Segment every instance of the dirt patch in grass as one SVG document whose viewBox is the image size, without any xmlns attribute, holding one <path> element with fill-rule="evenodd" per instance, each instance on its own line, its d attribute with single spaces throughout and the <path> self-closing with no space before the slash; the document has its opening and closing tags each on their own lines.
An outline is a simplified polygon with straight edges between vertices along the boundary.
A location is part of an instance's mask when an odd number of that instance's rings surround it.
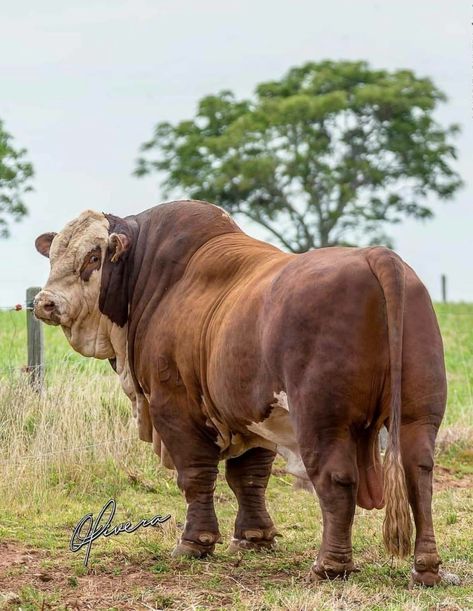
<svg viewBox="0 0 473 611">
<path fill-rule="evenodd" d="M 434 471 L 434 490 L 443 490 L 456 488 L 473 489 L 473 474 L 460 474 L 455 469 L 437 464 Z"/>
<path fill-rule="evenodd" d="M 124 556 L 110 558 L 102 562 L 98 561 L 89 569 L 71 565 L 71 557 L 65 554 L 54 554 L 26 547 L 14 542 L 0 542 L 0 609 L 35 610 L 55 609 L 72 610 L 91 609 L 95 610 L 116 609 L 127 611 L 158 609 L 187 609 L 202 605 L 207 609 L 233 608 L 235 592 L 240 591 L 250 598 L 258 594 L 260 587 L 256 582 L 262 577 L 244 569 L 239 558 L 232 559 L 214 557 L 211 561 L 178 561 L 167 558 L 165 562 L 151 558 L 143 561 L 131 560 Z M 268 568 L 263 573 L 276 583 L 284 583 L 289 579 L 287 570 Z"/>
<path fill-rule="evenodd" d="M 35 557 L 40 556 L 40 551 L 33 549 L 29 550 L 15 543 L 4 542 L 0 542 L 0 577 L 2 577 L 2 584 L 6 574 L 10 568 L 17 566 L 27 565 L 34 561 Z"/>
<path fill-rule="evenodd" d="M 384 609 L 387 601 L 397 601 L 391 608 L 413 611 L 420 609 L 451 609 L 455 611 L 469 607 L 456 604 L 455 596 L 465 599 L 466 592 L 452 590 L 445 585 L 432 590 L 420 589 L 414 592 L 407 590 L 407 566 L 393 566 L 387 559 L 382 565 L 366 557 L 360 558 L 362 571 L 347 582 L 335 582 L 309 586 L 304 580 L 313 558 L 313 550 L 256 555 L 249 553 L 241 557 L 230 556 L 223 551 L 210 560 L 184 561 L 180 562 L 169 557 L 149 554 L 131 557 L 123 553 L 111 553 L 96 558 L 90 569 L 84 570 L 80 560 L 70 553 L 40 551 L 12 542 L 0 542 L 0 609 L 23 611 L 44 610 L 79 610 L 86 609 L 132 611 L 171 609 L 178 611 L 186 609 L 268 611 L 272 609 L 288 611 L 315 610 Z"/>
<path fill-rule="evenodd" d="M 91 569 L 84 575 L 78 575 L 68 564 L 66 558 L 63 565 L 60 556 L 55 555 L 54 559 L 46 552 L 24 547 L 19 544 L 10 542 L 1 542 L 0 547 L 0 608 L 53 609 L 101 609 L 113 607 L 126 610 L 150 608 L 134 600 L 133 592 L 142 591 L 156 586 L 156 575 L 151 572 L 150 566 L 122 565 L 119 574 L 115 574 L 105 568 Z"/>
</svg>

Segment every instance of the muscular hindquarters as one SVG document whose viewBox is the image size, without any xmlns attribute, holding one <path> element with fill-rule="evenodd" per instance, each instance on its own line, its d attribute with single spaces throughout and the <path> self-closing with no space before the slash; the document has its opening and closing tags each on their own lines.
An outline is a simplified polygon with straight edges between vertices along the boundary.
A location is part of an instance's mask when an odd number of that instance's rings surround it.
<svg viewBox="0 0 473 611">
<path fill-rule="evenodd" d="M 381 506 L 382 501 L 382 485 L 374 427 L 378 418 L 381 400 L 389 368 L 387 329 L 384 297 L 380 286 L 360 252 L 354 250 L 350 256 L 341 251 L 344 260 L 312 269 L 309 258 L 299 273 L 299 281 L 291 283 L 291 276 L 274 283 L 271 304 L 276 312 L 269 320 L 264 339 L 267 358 L 272 360 L 288 394 L 289 406 L 305 466 L 311 479 L 325 478 L 320 471 L 335 469 L 339 481 L 352 482 L 358 493 L 358 502 L 365 507 Z M 336 448 L 343 446 L 346 451 L 340 453 Z"/>
<path fill-rule="evenodd" d="M 401 449 L 406 473 L 409 495 L 416 521 L 421 514 L 426 515 L 423 507 L 416 511 L 415 507 L 426 500 L 430 505 L 431 489 L 431 480 L 434 458 L 434 448 L 436 436 L 445 410 L 446 398 L 446 377 L 442 341 L 434 311 L 428 293 L 413 271 L 406 266 L 406 300 L 404 314 L 402 392 Z M 426 474 L 430 482 L 425 483 L 427 491 L 423 498 L 418 497 L 419 486 Z"/>
<path fill-rule="evenodd" d="M 406 265 L 406 300 L 404 314 L 403 353 L 402 396 L 402 421 L 404 425 L 411 423 L 430 423 L 437 429 L 443 417 L 446 399 L 446 377 L 442 341 L 437 322 L 430 298 L 425 288 L 411 269 Z"/>
</svg>

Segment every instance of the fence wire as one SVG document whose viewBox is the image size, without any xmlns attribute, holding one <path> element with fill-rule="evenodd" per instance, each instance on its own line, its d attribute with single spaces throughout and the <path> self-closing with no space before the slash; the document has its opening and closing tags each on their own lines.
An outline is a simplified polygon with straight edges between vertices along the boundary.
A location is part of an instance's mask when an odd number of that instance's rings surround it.
<svg viewBox="0 0 473 611">
<path fill-rule="evenodd" d="M 25 386 L 14 387 L 16 400 L 24 399 L 22 388 L 27 389 L 33 368 L 27 366 L 27 335 L 26 318 L 22 313 L 33 310 L 32 306 L 23 302 L 8 306 L 4 305 L 0 306 L 0 312 L 4 320 L 0 320 L 0 390 L 5 390 L 10 385 L 25 382 Z M 51 384 L 54 395 L 53 400 L 61 396 L 72 382 L 76 374 L 94 374 L 102 378 L 106 377 L 115 380 L 119 389 L 118 378 L 108 363 L 98 367 L 96 362 L 76 354 L 70 349 L 70 353 L 49 355 L 51 347 L 46 343 L 46 358 L 42 366 Z M 59 457 L 87 452 L 96 448 L 111 447 L 119 448 L 138 438 L 138 432 L 133 435 L 121 436 L 115 440 L 100 441 L 61 449 L 56 451 L 38 452 L 33 451 L 23 455 L 0 459 L 0 466 L 4 467 L 24 464 L 32 461 L 36 462 L 45 461 L 54 457 Z M 1 421 L 6 417 L 10 417 L 4 405 L 0 404 L 0 435 L 6 423 Z M 44 392 L 37 395 L 37 403 L 52 400 L 47 391 L 47 384 Z M 59 346 L 53 349 L 53 353 L 62 352 L 63 348 Z M 35 398 L 33 391 L 28 399 Z"/>
<path fill-rule="evenodd" d="M 25 461 L 40 460 L 54 456 L 68 455 L 92 449 L 97 447 L 112 446 L 117 446 L 137 439 L 136 435 L 132 435 L 122 438 L 117 441 L 109 441 L 93 443 L 57 451 L 48 452 L 14 458 L 6 460 L 0 460 L 0 465 L 20 464 Z"/>
<path fill-rule="evenodd" d="M 8 374 L 21 373 L 31 373 L 33 368 L 27 366 L 26 319 L 22 316 L 21 312 L 33 311 L 33 307 L 29 306 L 24 303 L 18 303 L 10 306 L 0 306 L 0 312 L 4 312 L 8 314 L 8 327 L 13 330 L 7 334 L 5 332 L 5 324 L 0 324 L 0 374 L 3 372 Z M 43 365 L 46 371 L 50 371 L 56 367 L 67 367 L 77 371 L 92 369 L 96 367 L 88 360 L 74 353 L 71 348 L 71 353 L 53 357 L 49 353 Z M 22 349 L 20 342 L 20 335 L 25 334 L 25 341 Z M 8 365 L 2 364 L 8 361 Z M 46 351 L 51 352 L 49 351 L 46 346 Z"/>
</svg>

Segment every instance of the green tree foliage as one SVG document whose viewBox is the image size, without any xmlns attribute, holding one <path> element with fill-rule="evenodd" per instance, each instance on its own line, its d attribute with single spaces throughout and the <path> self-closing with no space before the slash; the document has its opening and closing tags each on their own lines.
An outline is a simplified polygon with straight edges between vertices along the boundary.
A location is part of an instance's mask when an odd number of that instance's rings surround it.
<svg viewBox="0 0 473 611">
<path fill-rule="evenodd" d="M 33 168 L 31 164 L 25 160 L 25 149 L 15 149 L 12 144 L 12 138 L 4 129 L 2 121 L 0 119 L 0 237 L 6 237 L 9 235 L 8 224 L 8 219 L 19 220 L 27 214 L 27 209 L 24 203 L 23 197 L 25 193 L 32 190 L 30 178 L 31 179 L 33 175 Z"/>
<path fill-rule="evenodd" d="M 452 197 L 462 182 L 450 164 L 457 154 L 450 140 L 460 130 L 455 124 L 444 129 L 434 118 L 435 108 L 447 99 L 428 78 L 418 78 L 409 70 L 388 71 L 371 69 L 366 62 L 325 61 L 292 68 L 281 80 L 259 84 L 252 99 L 238 101 L 230 90 L 200 100 L 195 118 L 173 125 L 165 121 L 157 125 L 152 139 L 143 145 L 135 170 L 137 176 L 159 173 L 166 196 L 182 195 L 217 203 L 231 213 L 243 215 L 262 226 L 289 251 L 302 252 L 315 247 L 352 243 L 390 243 L 383 231 L 386 224 L 399 222 L 404 218 L 428 219 L 434 215 L 426 200 L 431 193 L 444 200 Z"/>
</svg>

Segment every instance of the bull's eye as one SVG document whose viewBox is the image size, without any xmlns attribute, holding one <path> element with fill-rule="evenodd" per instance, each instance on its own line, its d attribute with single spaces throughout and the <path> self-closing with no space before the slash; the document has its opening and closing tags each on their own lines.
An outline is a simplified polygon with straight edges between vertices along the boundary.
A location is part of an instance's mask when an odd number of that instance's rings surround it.
<svg viewBox="0 0 473 611">
<path fill-rule="evenodd" d="M 96 270 L 100 269 L 101 265 L 101 256 L 100 247 L 95 247 L 89 254 L 85 259 L 81 268 L 80 273 L 80 277 L 83 281 L 87 282 L 90 278 L 92 273 Z"/>
</svg>

